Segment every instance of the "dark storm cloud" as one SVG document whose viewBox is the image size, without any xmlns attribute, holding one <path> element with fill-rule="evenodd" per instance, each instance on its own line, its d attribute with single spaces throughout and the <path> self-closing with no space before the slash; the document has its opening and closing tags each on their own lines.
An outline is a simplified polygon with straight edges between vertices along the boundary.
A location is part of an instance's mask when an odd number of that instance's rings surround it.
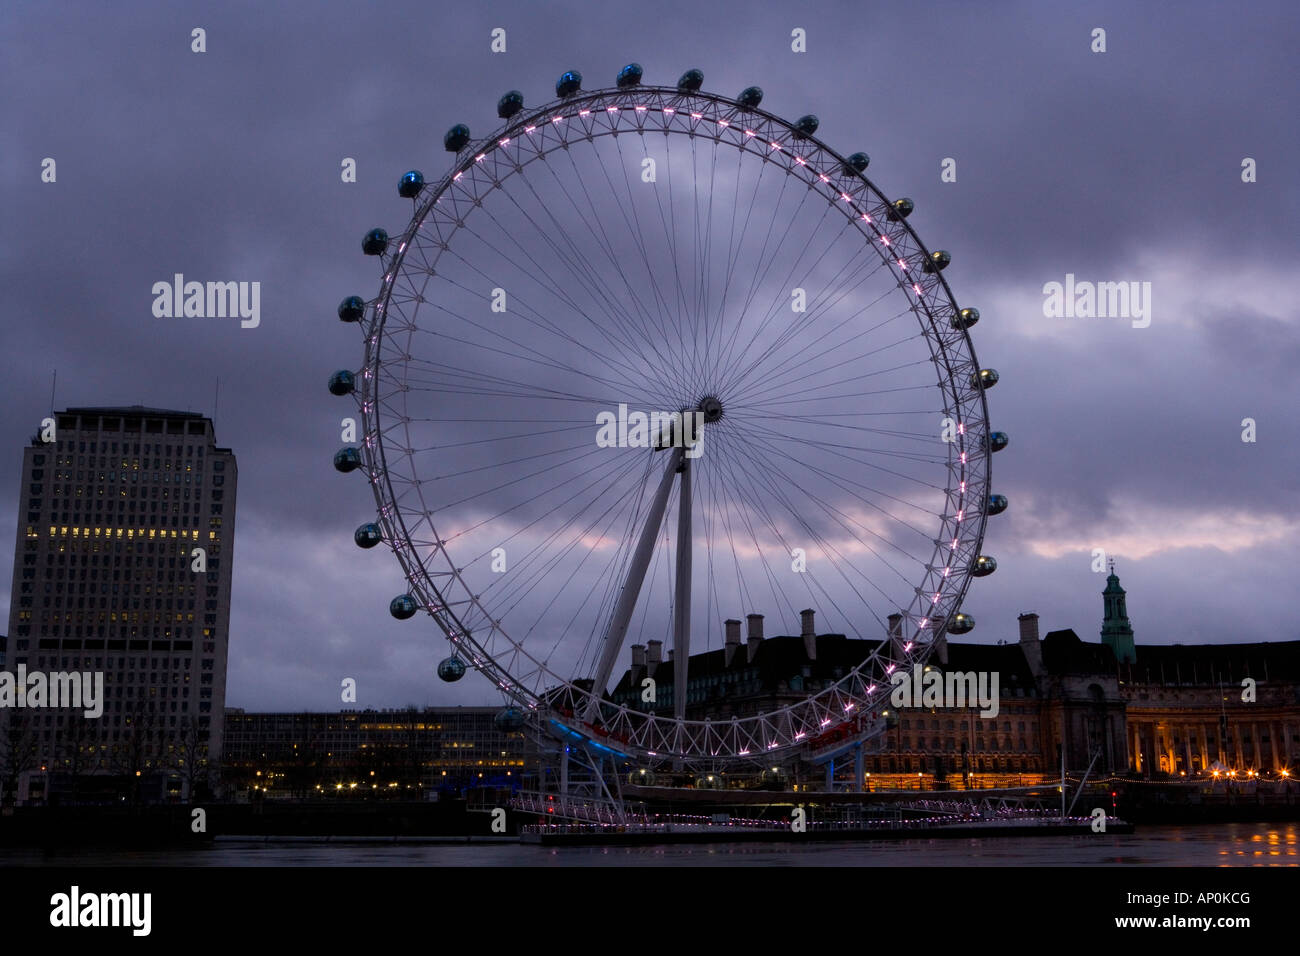
<svg viewBox="0 0 1300 956">
<path fill-rule="evenodd" d="M 0 13 L 0 110 L 7 409 L 0 489 L 17 489 L 18 449 L 47 408 L 51 368 L 59 369 L 58 406 L 137 403 L 212 412 L 215 379 L 222 380 L 216 438 L 238 454 L 240 475 L 229 703 L 264 708 L 337 707 L 339 679 L 358 677 L 361 706 L 487 699 L 488 686 L 472 677 L 450 689 L 428 679 L 444 642 L 384 611 L 401 578 L 390 555 L 354 549 L 350 530 L 374 511 L 366 486 L 329 468 L 345 406 L 324 393 L 329 372 L 360 364 L 360 340 L 333 317 L 343 294 L 374 295 L 378 269 L 358 251 L 361 234 L 375 224 L 398 230 L 410 208 L 394 194 L 398 175 L 414 165 L 433 178 L 446 167 L 440 136 L 455 121 L 488 132 L 497 96 L 513 87 L 540 104 L 563 69 L 580 68 L 595 88 L 634 58 L 657 83 L 700 65 L 708 88 L 731 96 L 752 82 L 766 89 L 764 107 L 789 118 L 815 111 L 829 145 L 872 154 L 871 177 L 889 194 L 915 198 L 914 224 L 930 246 L 954 253 L 948 276 L 960 301 L 985 312 L 973 335 L 982 360 L 1004 374 L 989 407 L 1013 444 L 995 459 L 995 487 L 1013 498 L 1010 512 L 991 521 L 987 547 L 1003 570 L 975 585 L 968 603 L 984 640 L 1013 635 L 1015 612 L 1030 608 L 1091 638 L 1100 617 L 1101 576 L 1090 573 L 1091 548 L 1104 546 L 1119 559 L 1139 640 L 1294 639 L 1293 604 L 1295 448 L 1297 190 L 1287 164 L 1300 145 L 1293 121 L 1295 12 L 1292 4 L 1105 4 L 1065 10 L 1054 4 L 530 4 L 410 4 L 215 5 L 7 3 Z M 150 287 L 180 271 L 189 279 L 261 281 L 261 326 L 242 330 L 235 319 L 154 319 Z M 1041 286 L 1064 278 L 1153 282 L 1153 325 L 1134 330 L 1125 319 L 1045 319 Z M 791 28 L 808 30 L 809 54 L 789 53 Z M 489 30 L 507 28 L 508 54 L 489 53 Z M 1239 422 L 1257 418 L 1259 443 L 1242 444 Z M 1240 161 L 1258 159 L 1259 183 L 1241 183 Z M 939 182 L 941 158 L 957 159 L 957 183 Z M 207 53 L 190 53 L 190 29 L 207 29 Z M 1108 52 L 1088 52 L 1092 28 L 1106 28 Z M 359 182 L 340 183 L 342 158 L 357 159 Z M 40 161 L 57 159 L 58 183 L 40 183 Z M 0 495 L 3 528 L 15 526 L 14 500 Z"/>
</svg>

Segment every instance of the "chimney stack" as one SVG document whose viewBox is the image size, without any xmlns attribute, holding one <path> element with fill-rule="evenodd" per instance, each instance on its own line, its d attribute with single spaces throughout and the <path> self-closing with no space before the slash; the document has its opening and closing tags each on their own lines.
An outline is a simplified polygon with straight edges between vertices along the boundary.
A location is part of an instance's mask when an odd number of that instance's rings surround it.
<svg viewBox="0 0 1300 956">
<path fill-rule="evenodd" d="M 763 638 L 763 615 L 755 613 L 747 614 L 748 634 L 748 646 L 747 661 L 752 662 L 755 658 Z"/>
<path fill-rule="evenodd" d="M 888 639 L 890 646 L 890 655 L 897 660 L 901 660 L 905 653 L 903 649 L 904 643 L 902 625 L 903 615 L 899 613 L 893 613 L 888 616 Z"/>
<path fill-rule="evenodd" d="M 645 670 L 646 664 L 646 647 L 642 644 L 633 644 L 631 647 L 632 657 L 632 661 L 630 673 L 630 682 L 633 687 L 638 686 L 641 674 Z"/>
<path fill-rule="evenodd" d="M 1042 649 L 1039 637 L 1039 617 L 1034 611 L 1018 615 L 1019 629 L 1019 645 L 1031 672 L 1037 680 L 1043 675 Z"/>
<path fill-rule="evenodd" d="M 811 609 L 801 610 L 801 632 L 807 657 L 812 661 L 816 661 L 816 649 L 815 611 Z"/>
<path fill-rule="evenodd" d="M 725 634 L 725 666 L 730 666 L 737 650 L 741 644 L 741 621 L 734 619 L 729 619 L 724 622 Z"/>
<path fill-rule="evenodd" d="M 655 639 L 647 642 L 647 676 L 653 677 L 656 670 L 662 659 L 662 651 L 663 641 Z"/>
</svg>

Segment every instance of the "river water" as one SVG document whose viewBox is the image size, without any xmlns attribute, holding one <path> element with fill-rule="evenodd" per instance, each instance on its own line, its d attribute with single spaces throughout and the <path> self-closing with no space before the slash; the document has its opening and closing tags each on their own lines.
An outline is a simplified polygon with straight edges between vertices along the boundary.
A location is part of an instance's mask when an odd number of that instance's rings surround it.
<svg viewBox="0 0 1300 956">
<path fill-rule="evenodd" d="M 512 867 L 536 865 L 601 866 L 1076 866 L 1300 866 L 1300 823 L 1236 823 L 1192 826 L 1141 827 L 1134 834 L 881 841 L 865 843 L 667 845 L 628 847 L 542 847 L 509 843 L 481 844 L 270 843 L 221 840 L 205 848 L 135 851 L 114 849 L 68 850 L 0 850 L 0 866 L 461 866 Z"/>
</svg>

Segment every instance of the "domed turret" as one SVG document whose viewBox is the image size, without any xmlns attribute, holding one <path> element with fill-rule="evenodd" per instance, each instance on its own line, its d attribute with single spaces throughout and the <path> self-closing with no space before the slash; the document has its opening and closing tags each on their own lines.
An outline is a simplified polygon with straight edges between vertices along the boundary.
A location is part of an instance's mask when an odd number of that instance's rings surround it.
<svg viewBox="0 0 1300 956">
<path fill-rule="evenodd" d="M 997 562 L 992 556 L 980 555 L 976 559 L 973 565 L 971 574 L 976 577 L 983 577 L 994 573 L 997 567 Z"/>
<path fill-rule="evenodd" d="M 376 256 L 383 254 L 386 250 L 389 239 L 388 234 L 381 228 L 376 228 L 369 231 L 363 238 L 362 248 L 365 255 Z"/>
<path fill-rule="evenodd" d="M 364 316 L 365 308 L 365 302 L 358 296 L 353 295 L 343 299 L 338 308 L 338 317 L 345 322 L 353 322 L 358 321 Z"/>
<path fill-rule="evenodd" d="M 446 150 L 453 153 L 458 152 L 466 146 L 470 140 L 471 136 L 469 128 L 463 124 L 456 124 L 448 130 L 444 137 L 444 146 Z"/>
<path fill-rule="evenodd" d="M 406 620 L 414 616 L 418 610 L 418 606 L 413 596 L 408 593 L 394 597 L 390 603 L 389 609 L 392 616 L 399 620 Z"/>
<path fill-rule="evenodd" d="M 419 195 L 425 183 L 422 173 L 417 170 L 410 170 L 403 175 L 399 181 L 398 194 L 403 198 L 413 198 Z"/>
<path fill-rule="evenodd" d="M 524 106 L 524 99 L 522 93 L 517 90 L 511 90 L 501 96 L 497 105 L 497 111 L 499 118 L 508 119 L 520 112 Z"/>
<path fill-rule="evenodd" d="M 941 271 L 947 267 L 951 261 L 951 255 L 945 250 L 937 250 L 929 254 L 923 266 L 923 271 L 927 273 L 936 273 Z"/>
<path fill-rule="evenodd" d="M 952 617 L 948 624 L 947 631 L 952 634 L 966 634 L 973 630 L 975 626 L 975 622 L 974 618 L 966 614 L 959 612 Z"/>
<path fill-rule="evenodd" d="M 868 155 L 864 152 L 855 152 L 847 158 L 844 168 L 845 175 L 853 175 L 862 173 L 868 168 L 870 160 Z"/>
<path fill-rule="evenodd" d="M 581 73 L 574 71 L 567 71 L 558 78 L 555 89 L 558 97 L 566 97 L 577 93 L 581 88 L 582 78 Z"/>
<path fill-rule="evenodd" d="M 338 396 L 344 396 L 352 393 L 355 387 L 355 376 L 350 370 L 338 370 L 331 375 L 328 382 L 328 389 L 331 394 Z"/>
<path fill-rule="evenodd" d="M 819 118 L 812 114 L 807 114 L 796 121 L 795 126 L 795 136 L 800 139 L 809 137 L 815 134 L 819 126 Z"/>
<path fill-rule="evenodd" d="M 437 667 L 437 673 L 440 679 L 446 682 L 454 682 L 460 680 L 466 673 L 466 664 L 460 659 L 454 655 L 440 662 Z"/>
<path fill-rule="evenodd" d="M 953 317 L 951 324 L 954 329 L 963 330 L 971 328 L 979 321 L 980 313 L 978 308 L 963 308 Z"/>
<path fill-rule="evenodd" d="M 629 88 L 640 84 L 643 76 L 643 70 L 640 64 L 634 62 L 626 65 L 619 71 L 616 80 L 617 87 L 622 88 Z"/>
<path fill-rule="evenodd" d="M 354 542 L 360 547 L 364 549 L 372 548 L 382 542 L 382 531 L 378 524 L 372 522 L 360 525 L 354 533 Z"/>
<path fill-rule="evenodd" d="M 999 375 L 995 369 L 980 369 L 978 373 L 972 373 L 971 380 L 972 387 L 982 388 L 986 390 L 992 388 L 999 380 Z"/>
<path fill-rule="evenodd" d="M 914 210 L 914 202 L 909 198 L 904 197 L 894 201 L 889 208 L 887 214 L 887 218 L 891 221 L 900 221 L 907 218 Z"/>
<path fill-rule="evenodd" d="M 361 467 L 362 461 L 357 447 L 345 447 L 336 452 L 333 460 L 334 466 L 340 473 L 348 473 Z"/>
<path fill-rule="evenodd" d="M 763 97 L 763 91 L 758 86 L 751 86 L 744 89 L 740 94 L 738 98 L 738 102 L 742 108 L 749 109 L 756 109 L 760 104 Z"/>
<path fill-rule="evenodd" d="M 991 494 L 988 500 L 987 513 L 990 515 L 996 515 L 1002 513 L 1007 509 L 1009 502 L 1006 496 L 999 494 Z"/>
<path fill-rule="evenodd" d="M 678 90 L 682 92 L 694 92 L 701 89 L 704 78 L 703 73 L 698 69 L 690 69 L 683 74 L 679 79 L 677 85 Z"/>
<path fill-rule="evenodd" d="M 1009 437 L 1006 432 L 998 431 L 994 431 L 989 434 L 989 445 L 991 452 L 997 452 L 1005 448 L 1009 443 Z"/>
</svg>

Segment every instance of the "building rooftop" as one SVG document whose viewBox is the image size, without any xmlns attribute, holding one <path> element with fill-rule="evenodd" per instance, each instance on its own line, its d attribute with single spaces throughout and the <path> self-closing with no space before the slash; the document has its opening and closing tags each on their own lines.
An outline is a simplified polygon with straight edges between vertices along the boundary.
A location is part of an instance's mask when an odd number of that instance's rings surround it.
<svg viewBox="0 0 1300 956">
<path fill-rule="evenodd" d="M 201 413 L 159 408 L 140 405 L 130 406 L 81 406 L 68 408 L 57 414 L 141 416 L 164 417 L 191 419 L 197 420 L 207 418 Z"/>
</svg>

